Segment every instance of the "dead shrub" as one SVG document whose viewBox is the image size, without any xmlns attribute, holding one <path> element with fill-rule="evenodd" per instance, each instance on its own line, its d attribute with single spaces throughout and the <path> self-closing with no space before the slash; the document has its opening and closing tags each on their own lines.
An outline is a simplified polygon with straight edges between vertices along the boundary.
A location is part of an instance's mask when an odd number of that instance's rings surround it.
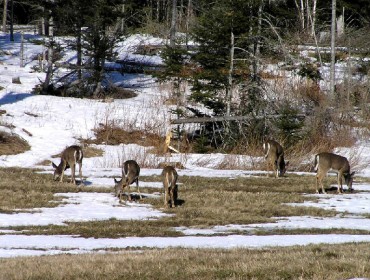
<svg viewBox="0 0 370 280">
<path fill-rule="evenodd" d="M 113 124 L 107 123 L 109 124 L 101 124 L 98 128 L 94 129 L 96 139 L 90 140 L 84 140 L 89 144 L 105 144 L 109 145 L 130 144 L 135 144 L 146 147 L 152 146 L 155 147 L 160 147 L 163 142 L 164 142 L 164 138 L 155 134 L 144 131 L 138 130 L 128 131 L 121 128 Z"/>
<path fill-rule="evenodd" d="M 165 167 L 166 166 L 172 166 L 177 169 L 185 169 L 185 166 L 180 162 L 160 162 L 157 167 L 157 168 L 161 169 Z"/>
<path fill-rule="evenodd" d="M 135 91 L 128 89 L 115 86 L 112 86 L 108 88 L 105 94 L 105 97 L 107 97 L 115 99 L 127 99 L 132 98 L 137 96 L 137 94 Z"/>
<path fill-rule="evenodd" d="M 142 148 L 144 149 L 137 149 L 133 148 L 135 149 L 123 149 L 121 157 L 119 166 L 121 167 L 123 164 L 123 162 L 129 159 L 133 159 L 138 163 L 141 168 L 157 168 L 159 164 L 160 159 L 155 155 L 149 152 L 148 149 Z"/>
<path fill-rule="evenodd" d="M 258 160 L 257 160 L 253 157 L 244 156 L 240 155 L 233 155 L 225 154 L 221 162 L 218 163 L 215 167 L 216 169 L 229 170 L 244 170 L 257 169 L 254 167 L 256 167 Z"/>
</svg>

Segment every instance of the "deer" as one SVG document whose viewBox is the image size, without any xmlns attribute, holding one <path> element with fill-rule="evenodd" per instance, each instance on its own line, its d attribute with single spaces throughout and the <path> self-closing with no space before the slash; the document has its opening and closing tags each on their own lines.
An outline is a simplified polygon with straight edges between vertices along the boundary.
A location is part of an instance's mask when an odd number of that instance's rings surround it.
<svg viewBox="0 0 370 280">
<path fill-rule="evenodd" d="M 266 156 L 264 156 L 268 163 L 269 167 L 272 167 L 273 171 L 273 174 L 276 178 L 284 176 L 286 169 L 289 164 L 289 161 L 286 162 L 284 158 L 284 151 L 282 146 L 277 142 L 273 140 L 266 140 L 263 144 L 263 148 L 265 155 Z"/>
<path fill-rule="evenodd" d="M 178 175 L 176 169 L 172 166 L 165 166 L 161 174 L 163 178 L 164 194 L 164 207 L 168 209 L 168 195 L 170 198 L 171 209 L 175 207 L 175 203 L 177 199 L 177 191 L 178 191 L 177 187 L 177 183 Z"/>
<path fill-rule="evenodd" d="M 76 145 L 73 145 L 68 147 L 62 152 L 61 157 L 60 163 L 58 166 L 52 162 L 52 165 L 55 170 L 54 173 L 53 178 L 56 182 L 59 179 L 60 182 L 63 182 L 64 171 L 69 168 L 71 168 L 71 182 L 76 185 L 75 174 L 76 164 L 80 165 L 79 166 L 79 174 L 81 182 L 82 185 L 83 183 L 82 172 L 82 168 L 83 152 L 81 147 Z"/>
<path fill-rule="evenodd" d="M 322 183 L 323 178 L 327 175 L 328 171 L 331 170 L 336 171 L 338 175 L 337 179 L 338 183 L 338 193 L 343 193 L 342 178 L 344 177 L 347 186 L 350 191 L 352 191 L 352 187 L 353 179 L 355 172 L 351 173 L 350 168 L 349 162 L 347 158 L 333 153 L 324 152 L 316 155 L 314 162 L 314 170 L 317 172 L 316 177 L 316 193 L 319 193 L 319 187 L 321 184 L 322 193 L 324 194 L 326 193 L 324 187 Z"/>
<path fill-rule="evenodd" d="M 137 189 L 141 200 L 142 196 L 139 189 L 139 181 L 140 167 L 136 161 L 134 160 L 128 160 L 126 161 L 125 161 L 122 167 L 122 176 L 121 180 L 116 180 L 114 177 L 115 186 L 115 188 L 114 186 L 116 196 L 119 197 L 119 201 L 121 202 L 124 188 L 128 187 L 128 198 L 131 202 L 131 197 L 129 192 L 131 184 L 136 183 Z"/>
</svg>

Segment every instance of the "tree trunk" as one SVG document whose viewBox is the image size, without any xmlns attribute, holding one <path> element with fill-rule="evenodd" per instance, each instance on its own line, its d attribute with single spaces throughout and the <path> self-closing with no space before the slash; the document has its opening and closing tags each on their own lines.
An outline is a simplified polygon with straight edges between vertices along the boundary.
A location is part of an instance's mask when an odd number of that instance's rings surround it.
<svg viewBox="0 0 370 280">
<path fill-rule="evenodd" d="M 190 24 L 190 22 L 193 12 L 192 11 L 192 0 L 188 0 L 187 11 L 185 27 L 186 29 L 186 45 L 188 49 L 189 34 Z"/>
<path fill-rule="evenodd" d="M 331 29 L 331 58 L 330 77 L 330 91 L 331 97 L 333 97 L 335 92 L 335 48 L 336 28 L 336 0 L 332 0 L 332 10 Z"/>
<path fill-rule="evenodd" d="M 21 37 L 20 52 L 20 67 L 22 67 L 23 69 L 24 65 L 24 34 L 25 33 L 21 32 Z"/>
<path fill-rule="evenodd" d="M 53 52 L 53 45 L 50 39 L 49 38 L 48 55 L 48 62 L 46 75 L 45 80 L 43 84 L 42 90 L 43 94 L 47 94 L 48 92 L 48 90 L 52 76 L 52 68 L 53 60 L 52 62 Z"/>
<path fill-rule="evenodd" d="M 312 13 L 311 31 L 312 35 L 315 36 L 315 32 L 316 16 L 317 0 L 313 0 Z"/>
<path fill-rule="evenodd" d="M 257 35 L 257 39 L 255 43 L 254 55 L 253 66 L 253 80 L 256 82 L 259 69 L 259 65 L 260 47 L 260 39 L 262 32 L 262 18 L 263 2 L 261 2 L 258 9 L 258 18 Z"/>
<path fill-rule="evenodd" d="M 82 76 L 82 41 L 82 37 L 81 26 L 78 26 L 77 29 L 76 47 L 77 55 L 77 63 L 76 61 L 77 67 L 77 72 L 78 78 L 81 82 Z"/>
<path fill-rule="evenodd" d="M 298 4 L 297 0 L 295 0 L 295 4 L 298 12 L 298 15 L 300 22 L 302 30 L 306 29 L 305 28 L 305 23 L 304 8 L 304 4 L 303 0 L 300 0 L 300 3 Z"/>
<path fill-rule="evenodd" d="M 15 0 L 10 0 L 11 2 L 11 8 L 10 23 L 10 41 L 14 42 L 14 31 L 13 27 L 14 27 L 13 23 L 14 15 L 14 3 L 13 1 Z"/>
<path fill-rule="evenodd" d="M 8 0 L 2 0 L 4 1 L 3 4 L 4 2 L 3 11 L 3 18 L 2 27 L 2 31 L 4 32 L 8 31 L 6 30 L 7 24 L 7 12 Z"/>
<path fill-rule="evenodd" d="M 226 111 L 226 116 L 230 116 L 231 110 L 232 89 L 233 86 L 232 83 L 233 64 L 234 56 L 234 36 L 233 32 L 231 32 L 230 43 L 230 63 L 228 79 L 228 83 L 226 95 L 227 106 Z"/>
<path fill-rule="evenodd" d="M 172 0 L 172 15 L 171 19 L 170 36 L 170 46 L 173 48 L 175 45 L 176 27 L 177 17 L 177 0 Z"/>
</svg>

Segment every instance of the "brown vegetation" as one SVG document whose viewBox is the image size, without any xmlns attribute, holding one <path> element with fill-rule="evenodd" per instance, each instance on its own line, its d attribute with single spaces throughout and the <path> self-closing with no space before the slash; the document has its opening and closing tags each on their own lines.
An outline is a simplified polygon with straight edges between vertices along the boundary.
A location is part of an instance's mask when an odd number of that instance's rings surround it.
<svg viewBox="0 0 370 280">
<path fill-rule="evenodd" d="M 110 254 L 62 255 L 58 256 L 29 257 L 0 260 L 2 271 L 0 279 L 51 279 L 55 280 L 68 279 L 156 279 L 198 279 L 202 280 L 225 279 L 300 279 L 331 280 L 369 277 L 370 269 L 368 264 L 370 257 L 367 243 L 358 244 L 298 246 L 285 248 L 213 250 L 209 249 L 184 249 L 174 248 L 159 250 L 121 251 Z"/>
<path fill-rule="evenodd" d="M 17 154 L 22 153 L 30 149 L 29 145 L 26 141 L 15 135 L 9 134 L 5 132 L 0 132 L 0 155 L 13 155 Z"/>
<path fill-rule="evenodd" d="M 91 144 L 91 143 L 96 144 L 102 144 L 102 143 L 110 145 L 129 144 L 136 144 L 147 147 L 153 146 L 154 147 L 160 147 L 164 142 L 164 138 L 156 134 L 147 132 L 140 130 L 127 131 L 115 125 L 109 124 L 100 124 L 100 126 L 95 129 L 95 133 L 96 139 L 90 140 L 85 140 L 86 143 Z"/>
</svg>

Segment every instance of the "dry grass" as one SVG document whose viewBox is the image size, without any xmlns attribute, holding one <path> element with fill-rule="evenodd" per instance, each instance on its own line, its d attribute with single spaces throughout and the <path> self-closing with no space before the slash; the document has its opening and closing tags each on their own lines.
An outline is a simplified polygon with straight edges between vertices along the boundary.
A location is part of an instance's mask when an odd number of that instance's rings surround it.
<svg viewBox="0 0 370 280">
<path fill-rule="evenodd" d="M 11 259 L 0 259 L 0 279 L 231 279 L 347 279 L 351 277 L 364 277 L 370 275 L 368 242 L 363 244 L 321 245 L 282 248 L 217 250 L 172 248 L 160 250 L 156 249 L 136 251 L 130 248 L 109 254 L 64 255 L 36 257 L 23 257 Z M 111 238 L 135 236 L 179 236 L 183 234 L 173 229 L 178 226 L 205 228 L 216 225 L 257 223 L 273 221 L 272 217 L 304 215 L 317 216 L 333 216 L 336 212 L 306 207 L 291 207 L 283 204 L 289 202 L 303 202 L 302 192 L 314 192 L 314 176 L 297 176 L 289 174 L 286 178 L 277 179 L 268 177 L 238 178 L 233 179 L 221 178 L 180 177 L 179 196 L 179 206 L 174 209 L 162 209 L 163 203 L 162 199 L 145 198 L 137 203 L 151 203 L 154 207 L 175 215 L 156 220 L 140 221 L 121 221 L 113 219 L 106 221 L 95 221 L 79 223 L 70 223 L 66 226 L 20 227 L 15 229 L 28 231 L 24 234 L 70 234 L 88 237 Z M 0 168 L 0 212 L 9 212 L 18 208 L 51 207 L 58 202 L 50 203 L 55 192 L 78 192 L 76 186 L 66 183 L 53 182 L 50 175 L 36 174 L 33 170 L 10 168 Z M 366 232 L 346 230 L 277 230 L 270 231 L 258 231 L 257 234 L 297 234 L 308 233 L 312 234 L 329 233 L 366 234 Z M 151 193 L 158 192 L 158 188 L 141 188 L 141 193 Z M 87 188 L 81 191 L 107 192 L 111 190 Z M 158 176 L 141 178 L 146 181 L 161 181 Z M 334 182 L 336 178 L 328 178 L 325 183 Z"/>
<path fill-rule="evenodd" d="M 146 197 L 137 203 L 151 203 L 153 207 L 174 215 L 151 221 L 123 221 L 115 220 L 78 223 L 69 223 L 69 227 L 59 226 L 31 227 L 17 227 L 16 230 L 27 230 L 27 234 L 71 234 L 97 238 L 108 237 L 112 238 L 134 236 L 177 236 L 182 234 L 175 231 L 174 227 L 187 226 L 185 227 L 205 228 L 218 225 L 274 222 L 274 217 L 301 216 L 334 216 L 336 212 L 313 207 L 296 207 L 285 205 L 285 203 L 302 202 L 310 198 L 302 198 L 301 192 L 314 192 L 314 177 L 309 178 L 300 176 L 290 176 L 292 177 L 279 179 L 263 177 L 255 178 L 238 178 L 234 179 L 216 178 L 184 177 L 180 178 L 178 207 L 174 209 L 163 209 L 163 198 L 158 199 Z M 141 187 L 141 193 L 156 193 L 163 190 Z M 153 177 L 140 177 L 146 181 L 161 181 L 157 175 Z M 338 232 L 349 233 L 357 233 L 353 231 L 342 230 Z M 311 233 L 318 232 L 323 232 L 312 229 Z M 110 193 L 113 189 L 102 190 Z M 69 190 L 78 191 L 72 186 Z M 46 193 L 52 194 L 50 189 Z M 274 234 L 273 230 L 267 234 Z M 333 183 L 336 178 L 331 178 Z"/>
<path fill-rule="evenodd" d="M 19 136 L 9 134 L 5 132 L 0 132 L 0 155 L 12 155 L 22 153 L 30 149 L 30 147 L 26 141 L 18 137 Z"/>
<path fill-rule="evenodd" d="M 0 260 L 1 272 L 0 279 L 46 279 L 72 279 L 198 279 L 208 280 L 215 279 L 298 279 L 333 280 L 366 277 L 370 277 L 370 252 L 366 243 L 364 244 L 324 245 L 317 245 L 301 247 L 277 248 L 268 248 L 259 250 L 247 249 L 216 250 L 204 249 L 181 249 L 145 250 L 127 252 L 123 251 L 110 254 L 64 255 L 56 256 L 32 257 Z"/>
<path fill-rule="evenodd" d="M 0 168 L 0 212 L 18 212 L 22 209 L 26 209 L 40 207 L 54 207 L 58 205 L 58 198 L 54 197 L 54 193 L 61 192 L 77 192 L 78 190 L 77 186 L 69 183 L 64 183 L 54 182 L 51 175 L 34 173 L 37 170 L 16 168 Z M 81 191 L 97 191 L 86 188 L 82 188 Z"/>
<path fill-rule="evenodd" d="M 152 133 L 148 133 L 144 131 L 139 130 L 133 131 L 127 131 L 119 127 L 112 124 L 104 124 L 95 129 L 95 133 L 96 139 L 92 140 L 85 140 L 86 143 L 100 144 L 104 143 L 110 145 L 129 144 L 134 143 L 145 147 L 152 146 L 157 147 L 164 143 L 164 138 Z"/>
</svg>

